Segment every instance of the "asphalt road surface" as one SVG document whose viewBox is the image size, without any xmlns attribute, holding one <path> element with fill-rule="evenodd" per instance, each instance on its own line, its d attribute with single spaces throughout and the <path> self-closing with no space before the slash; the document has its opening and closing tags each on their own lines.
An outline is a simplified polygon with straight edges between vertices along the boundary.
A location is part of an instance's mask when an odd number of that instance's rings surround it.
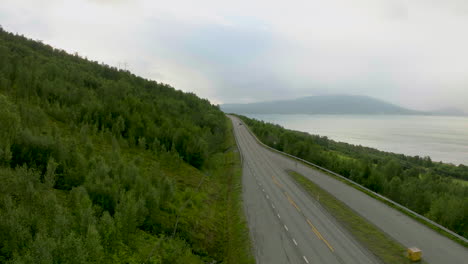
<svg viewBox="0 0 468 264">
<path fill-rule="evenodd" d="M 406 247 L 416 246 L 423 251 L 423 258 L 430 263 L 468 263 L 468 249 L 448 239 L 398 211 L 325 174 L 261 146 L 237 117 L 229 116 L 233 122 L 234 132 L 243 160 L 243 193 L 244 207 L 254 247 L 254 254 L 258 264 L 291 263 L 379 263 L 375 256 L 362 246 L 327 213 L 316 200 L 308 195 L 292 181 L 286 172 L 287 169 L 295 170 L 308 178 L 330 193 Z"/>
</svg>

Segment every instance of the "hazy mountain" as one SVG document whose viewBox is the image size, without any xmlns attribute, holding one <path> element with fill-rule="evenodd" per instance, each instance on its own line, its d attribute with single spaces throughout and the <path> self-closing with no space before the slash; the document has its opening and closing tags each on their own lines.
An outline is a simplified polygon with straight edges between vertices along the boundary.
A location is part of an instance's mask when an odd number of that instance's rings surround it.
<svg viewBox="0 0 468 264">
<path fill-rule="evenodd" d="M 243 104 L 227 104 L 221 105 L 221 109 L 225 112 L 243 114 L 400 114 L 404 115 L 409 114 L 429 114 L 424 112 L 408 109 L 377 99 L 365 96 L 339 95 L 327 95 L 325 96 L 314 96 L 306 97 L 290 100 L 286 100 L 262 102 Z"/>
<path fill-rule="evenodd" d="M 452 107 L 447 107 L 449 108 L 444 108 L 436 110 L 431 112 L 431 114 L 436 115 L 457 116 L 465 116 L 468 114 L 466 113 L 460 109 Z"/>
</svg>

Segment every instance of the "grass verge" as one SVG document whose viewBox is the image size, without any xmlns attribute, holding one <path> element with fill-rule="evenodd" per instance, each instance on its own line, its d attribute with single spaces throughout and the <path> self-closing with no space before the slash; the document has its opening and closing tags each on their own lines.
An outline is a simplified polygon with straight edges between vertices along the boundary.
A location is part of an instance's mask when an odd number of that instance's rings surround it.
<svg viewBox="0 0 468 264">
<path fill-rule="evenodd" d="M 227 183 L 226 202 L 227 206 L 226 217 L 226 229 L 228 241 L 227 250 L 225 259 L 226 263 L 239 263 L 254 264 L 255 260 L 252 253 L 252 243 L 250 239 L 249 231 L 244 213 L 242 199 L 242 167 L 240 155 L 236 146 L 236 143 L 233 132 L 232 123 L 228 118 L 229 133 L 227 136 L 227 146 L 228 151 L 224 154 L 225 158 L 225 178 Z"/>
<path fill-rule="evenodd" d="M 319 202 L 346 230 L 354 236 L 356 240 L 364 246 L 384 263 L 411 263 L 405 256 L 406 249 L 383 232 L 336 198 L 302 175 L 293 171 L 288 171 L 289 175 L 313 197 L 320 197 Z"/>
<path fill-rule="evenodd" d="M 439 227 L 434 225 L 429 222 L 425 221 L 414 214 L 403 209 L 395 205 L 365 189 L 364 189 L 359 186 L 337 176 L 306 163 L 299 161 L 303 164 L 313 169 L 318 170 L 327 175 L 333 178 L 346 184 L 351 187 L 356 189 L 381 202 L 410 217 L 420 223 L 426 226 L 435 231 L 441 235 L 446 237 L 455 242 L 465 247 L 468 247 L 468 243 L 449 233 Z"/>
</svg>

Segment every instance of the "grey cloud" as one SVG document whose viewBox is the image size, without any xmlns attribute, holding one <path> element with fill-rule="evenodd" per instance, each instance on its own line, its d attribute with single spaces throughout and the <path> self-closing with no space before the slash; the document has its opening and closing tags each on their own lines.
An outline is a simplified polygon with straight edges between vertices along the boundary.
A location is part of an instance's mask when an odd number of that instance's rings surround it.
<svg viewBox="0 0 468 264">
<path fill-rule="evenodd" d="M 466 73 L 468 66 L 468 35 L 463 34 L 468 26 L 468 2 L 461 0 L 438 1 L 434 0 L 358 0 L 351 2 L 345 0 L 272 2 L 267 0 L 226 2 L 211 0 L 190 1 L 178 0 L 159 2 L 147 0 L 126 1 L 97 0 L 63 1 L 53 0 L 39 3 L 32 0 L 4 0 L 0 8 L 0 23 L 7 30 L 18 32 L 72 52 L 78 51 L 82 55 L 114 65 L 126 61 L 130 69 L 140 75 L 169 83 L 177 88 L 196 93 L 217 103 L 258 101 L 268 99 L 292 98 L 307 95 L 341 93 L 370 95 L 409 107 L 423 110 L 448 106 L 461 107 L 468 111 L 465 100 L 468 96 L 468 80 Z"/>
</svg>

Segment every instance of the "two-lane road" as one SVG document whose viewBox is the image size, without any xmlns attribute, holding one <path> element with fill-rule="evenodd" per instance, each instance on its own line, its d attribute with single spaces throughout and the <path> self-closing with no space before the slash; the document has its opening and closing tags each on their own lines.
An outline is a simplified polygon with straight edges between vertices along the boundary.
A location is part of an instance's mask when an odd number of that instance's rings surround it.
<svg viewBox="0 0 468 264">
<path fill-rule="evenodd" d="M 388 206 L 333 178 L 284 156 L 262 147 L 252 136 L 238 118 L 229 116 L 232 120 L 236 139 L 243 158 L 243 194 L 244 206 L 251 235 L 254 245 L 255 256 L 258 263 L 380 263 L 377 259 L 363 247 L 346 231 L 313 199 L 294 183 L 286 173 L 287 169 L 295 170 L 307 177 L 336 197 L 405 246 L 417 246 L 421 248 L 425 259 L 430 263 L 467 263 L 468 253 L 467 249 L 446 238 Z"/>
</svg>

